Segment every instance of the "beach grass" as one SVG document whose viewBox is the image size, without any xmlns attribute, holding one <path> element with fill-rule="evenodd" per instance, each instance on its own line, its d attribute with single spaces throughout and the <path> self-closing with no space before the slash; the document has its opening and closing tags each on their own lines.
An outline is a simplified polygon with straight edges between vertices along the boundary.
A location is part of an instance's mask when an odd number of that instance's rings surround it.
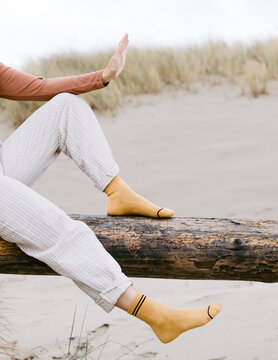
<svg viewBox="0 0 278 360">
<path fill-rule="evenodd" d="M 78 359 L 87 360 L 92 359 L 91 354 L 100 349 L 99 354 L 93 359 L 100 359 L 104 348 L 107 342 L 107 338 L 102 344 L 95 346 L 92 345 L 92 340 L 94 340 L 89 338 L 87 333 L 85 341 L 81 341 L 85 322 L 88 305 L 87 306 L 83 318 L 80 332 L 77 343 L 73 347 L 71 350 L 72 344 L 72 340 L 74 339 L 73 334 L 74 327 L 75 323 L 76 312 L 77 308 L 75 307 L 71 330 L 69 338 L 67 351 L 63 357 L 66 360 L 80 360 Z"/>
<path fill-rule="evenodd" d="M 15 346 L 16 341 L 14 340 L 13 335 L 10 329 L 10 324 L 8 320 L 8 314 L 11 310 L 3 301 L 1 298 L 0 303 L 0 359 L 14 359 L 13 354 Z"/>
<path fill-rule="evenodd" d="M 123 104 L 123 100 L 126 95 L 136 95 L 161 92 L 166 85 L 172 86 L 177 89 L 184 88 L 190 92 L 197 92 L 193 85 L 199 82 L 206 82 L 211 85 L 221 84 L 221 80 L 225 79 L 241 88 L 241 93 L 256 97 L 267 94 L 267 85 L 269 80 L 278 80 L 278 39 L 274 38 L 264 41 L 258 41 L 248 45 L 241 43 L 234 43 L 229 45 L 224 42 L 210 42 L 199 46 L 138 48 L 133 46 L 129 46 L 125 66 L 119 77 L 110 83 L 107 88 L 79 95 L 84 98 L 92 108 L 101 111 L 112 110 Z M 114 48 L 93 54 L 83 53 L 72 51 L 40 58 L 36 61 L 28 61 L 22 70 L 40 77 L 48 78 L 82 74 L 105 68 L 114 52 Z M 5 118 L 15 127 L 19 126 L 31 113 L 41 106 L 45 102 L 23 101 L 17 101 L 5 99 L 1 99 L 0 110 Z"/>
<path fill-rule="evenodd" d="M 57 356 L 51 357 L 51 359 L 58 358 L 62 360 L 100 360 L 105 346 L 110 340 L 107 339 L 99 344 L 95 344 L 94 341 L 97 336 L 89 337 L 88 332 L 85 337 L 83 333 L 88 305 L 87 306 L 83 318 L 79 336 L 73 336 L 75 324 L 77 307 L 75 307 L 70 333 L 68 338 L 68 342 L 64 344 L 64 346 L 58 343 L 59 353 Z M 4 358 L 8 360 L 24 360 L 39 359 L 40 357 L 35 350 L 45 350 L 45 346 L 37 346 L 29 351 L 28 354 L 20 349 L 10 335 L 9 325 L 6 317 L 2 314 L 0 317 L 0 359 Z"/>
</svg>

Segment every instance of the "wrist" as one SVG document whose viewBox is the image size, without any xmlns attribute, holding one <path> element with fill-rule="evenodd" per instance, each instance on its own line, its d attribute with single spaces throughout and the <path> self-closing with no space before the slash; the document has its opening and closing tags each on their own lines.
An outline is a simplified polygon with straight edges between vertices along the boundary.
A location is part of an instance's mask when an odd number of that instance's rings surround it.
<svg viewBox="0 0 278 360">
<path fill-rule="evenodd" d="M 111 77 L 109 72 L 108 72 L 106 68 L 105 68 L 102 73 L 102 81 L 104 85 L 111 81 Z"/>
</svg>

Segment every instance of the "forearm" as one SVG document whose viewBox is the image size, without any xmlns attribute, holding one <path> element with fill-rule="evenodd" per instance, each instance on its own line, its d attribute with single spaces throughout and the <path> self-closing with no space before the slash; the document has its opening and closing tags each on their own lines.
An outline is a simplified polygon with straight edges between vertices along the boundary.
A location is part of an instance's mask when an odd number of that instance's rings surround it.
<svg viewBox="0 0 278 360">
<path fill-rule="evenodd" d="M 34 76 L 34 75 L 19 71 L 11 67 L 9 67 L 0 62 L 0 97 L 1 97 L 13 100 L 32 101 L 47 101 L 57 94 L 63 92 L 69 92 L 77 95 L 83 93 L 107 87 L 109 83 L 105 72 L 103 80 L 103 75 L 104 69 L 84 74 L 70 76 L 51 78 L 45 78 Z"/>
</svg>

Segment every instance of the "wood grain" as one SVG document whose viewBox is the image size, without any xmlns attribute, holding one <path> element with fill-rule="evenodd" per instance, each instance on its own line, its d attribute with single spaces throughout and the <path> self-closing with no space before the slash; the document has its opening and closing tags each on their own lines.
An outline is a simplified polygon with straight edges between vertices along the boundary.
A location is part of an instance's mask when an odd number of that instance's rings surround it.
<svg viewBox="0 0 278 360">
<path fill-rule="evenodd" d="M 97 216 L 74 214 L 68 214 L 71 218 L 85 222 L 94 232 L 107 251 L 119 262 L 125 275 L 135 277 L 185 279 L 207 279 L 242 280 L 268 282 L 278 282 L 278 221 L 268 220 L 182 217 L 173 217 L 169 219 L 160 219 L 138 216 Z M 53 275 L 59 275 L 45 264 L 25 254 L 13 243 L 8 242 L 0 238 L 0 273 L 12 274 Z"/>
</svg>

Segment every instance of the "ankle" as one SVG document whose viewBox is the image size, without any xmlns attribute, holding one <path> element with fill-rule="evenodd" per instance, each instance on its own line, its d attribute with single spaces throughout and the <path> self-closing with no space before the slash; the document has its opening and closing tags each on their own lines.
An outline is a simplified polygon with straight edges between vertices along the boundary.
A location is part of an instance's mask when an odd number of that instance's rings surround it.
<svg viewBox="0 0 278 360">
<path fill-rule="evenodd" d="M 138 292 L 134 287 L 133 285 L 130 285 L 126 290 L 118 299 L 115 305 L 125 311 L 128 311 Z"/>
<path fill-rule="evenodd" d="M 108 197 L 109 196 L 112 195 L 115 191 L 117 187 L 121 180 L 121 177 L 118 175 L 116 175 L 110 182 L 106 187 L 104 190 L 104 191 Z"/>
</svg>

